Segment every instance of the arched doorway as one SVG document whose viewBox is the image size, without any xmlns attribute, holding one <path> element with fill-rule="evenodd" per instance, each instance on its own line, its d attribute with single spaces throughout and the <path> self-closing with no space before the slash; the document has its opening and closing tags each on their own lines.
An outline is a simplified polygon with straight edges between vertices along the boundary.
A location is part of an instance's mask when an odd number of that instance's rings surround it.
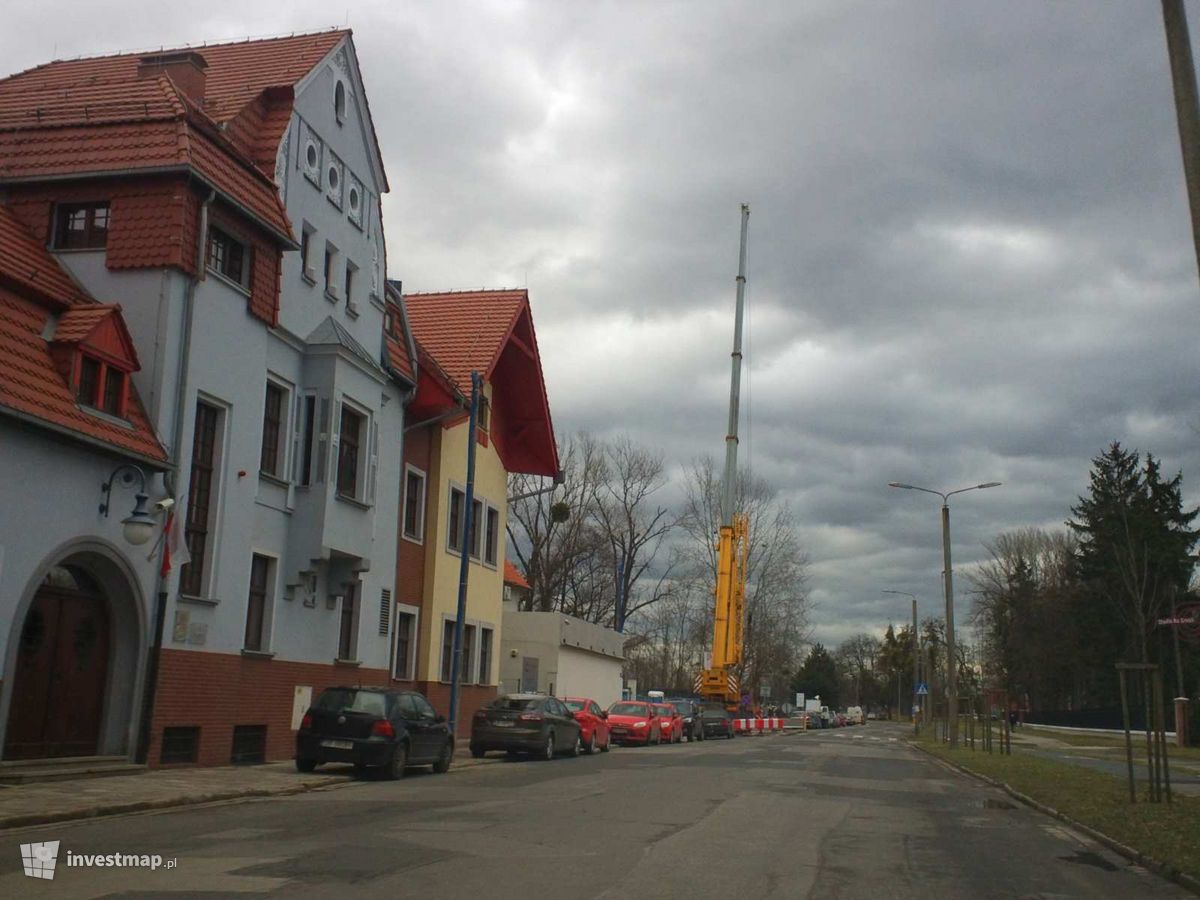
<svg viewBox="0 0 1200 900">
<path fill-rule="evenodd" d="M 104 590 L 86 570 L 78 565 L 62 564 L 51 567 L 34 595 L 20 633 L 4 750 L 5 759 L 90 756 L 98 753 L 109 670 L 112 633 L 110 602 Z"/>
</svg>

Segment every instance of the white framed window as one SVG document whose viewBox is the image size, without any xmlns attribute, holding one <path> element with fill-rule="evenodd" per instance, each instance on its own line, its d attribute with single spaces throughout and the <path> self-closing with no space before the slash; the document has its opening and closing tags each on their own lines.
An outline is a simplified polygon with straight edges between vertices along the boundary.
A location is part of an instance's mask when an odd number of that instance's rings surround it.
<svg viewBox="0 0 1200 900">
<path fill-rule="evenodd" d="M 262 440 L 260 456 L 260 473 L 280 480 L 287 480 L 288 466 L 288 436 L 292 413 L 292 401 L 293 392 L 288 384 L 277 378 L 269 376 L 266 383 L 262 427 Z"/>
<path fill-rule="evenodd" d="M 402 680 L 410 680 L 415 679 L 418 629 L 419 621 L 419 608 L 405 604 L 397 604 L 395 625 L 396 639 L 393 673 L 394 678 Z"/>
<path fill-rule="evenodd" d="M 339 405 L 338 425 L 334 435 L 335 445 L 335 483 L 337 496 L 366 504 L 373 503 L 378 459 L 378 426 L 370 412 L 346 397 Z"/>
<path fill-rule="evenodd" d="M 500 534 L 500 510 L 488 503 L 486 510 L 484 528 L 484 563 L 493 567 L 497 566 Z"/>
<path fill-rule="evenodd" d="M 339 617 L 337 659 L 347 661 L 356 661 L 359 611 L 359 583 L 357 581 L 344 584 L 338 607 Z"/>
<path fill-rule="evenodd" d="M 277 559 L 269 555 L 256 552 L 251 554 L 251 565 L 248 595 L 246 624 L 243 649 L 247 651 L 263 653 L 269 652 L 276 586 Z"/>
<path fill-rule="evenodd" d="M 253 249 L 249 244 L 217 225 L 210 225 L 207 240 L 206 262 L 208 270 L 244 291 L 249 291 L 253 258 Z"/>
<path fill-rule="evenodd" d="M 316 284 L 315 261 L 318 237 L 316 229 L 305 221 L 302 226 L 301 243 L 301 273 L 303 278 L 311 284 Z"/>
<path fill-rule="evenodd" d="M 481 624 L 479 634 L 478 676 L 477 682 L 482 685 L 489 685 L 493 683 L 491 677 L 491 668 L 493 656 L 494 638 L 494 628 Z"/>
<path fill-rule="evenodd" d="M 402 536 L 406 539 L 419 544 L 423 542 L 425 530 L 426 488 L 427 481 L 425 472 L 410 465 L 405 465 L 405 479 Z"/>
<path fill-rule="evenodd" d="M 358 281 L 357 277 L 359 269 L 354 263 L 347 259 L 345 263 L 344 276 L 343 284 L 344 284 L 343 292 L 346 303 L 345 309 L 349 313 L 355 312 L 357 308 L 356 300 L 356 288 Z"/>
<path fill-rule="evenodd" d="M 459 554 L 462 550 L 463 527 L 465 503 L 465 492 L 452 483 L 449 491 L 448 506 L 448 522 L 447 549 L 454 554 Z"/>
<path fill-rule="evenodd" d="M 185 537 L 191 561 L 180 569 L 179 591 L 182 595 L 199 598 L 209 598 L 217 556 L 221 498 L 226 451 L 228 405 L 207 395 L 198 395 L 195 407 L 185 523 Z"/>
<path fill-rule="evenodd" d="M 346 114 L 346 90 L 344 82 L 340 80 L 335 84 L 334 99 L 334 105 L 336 120 L 340 126 L 344 121 Z"/>
<path fill-rule="evenodd" d="M 440 671 L 440 680 L 444 682 L 450 682 L 453 662 L 453 646 L 455 626 L 455 621 L 443 615 L 442 642 L 442 653 Z"/>
<path fill-rule="evenodd" d="M 471 684 L 476 682 L 475 673 L 476 651 L 475 643 L 476 625 L 469 623 L 464 623 L 462 637 L 460 676 L 460 684 Z"/>
<path fill-rule="evenodd" d="M 330 242 L 326 242 L 323 266 L 324 292 L 327 299 L 336 302 L 340 299 L 340 289 L 338 275 L 338 271 L 340 267 L 340 255 L 337 247 Z"/>
<path fill-rule="evenodd" d="M 482 536 L 483 528 L 482 523 L 484 516 L 485 502 L 477 497 L 472 499 L 472 514 L 469 531 L 469 554 L 473 559 L 480 560 L 482 553 Z"/>
</svg>

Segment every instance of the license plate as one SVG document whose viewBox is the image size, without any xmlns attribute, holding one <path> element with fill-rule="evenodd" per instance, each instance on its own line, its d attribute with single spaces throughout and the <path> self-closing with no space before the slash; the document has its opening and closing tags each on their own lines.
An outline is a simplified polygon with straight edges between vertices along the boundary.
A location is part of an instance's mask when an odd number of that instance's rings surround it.
<svg viewBox="0 0 1200 900">
<path fill-rule="evenodd" d="M 493 723 L 496 727 L 514 727 L 514 722 L 510 720 L 500 720 Z"/>
<path fill-rule="evenodd" d="M 321 740 L 321 746 L 332 749 L 348 750 L 353 749 L 353 741 L 335 740 Z"/>
<path fill-rule="evenodd" d="M 622 728 L 614 728 L 610 730 L 614 734 L 625 734 L 627 729 Z"/>
</svg>

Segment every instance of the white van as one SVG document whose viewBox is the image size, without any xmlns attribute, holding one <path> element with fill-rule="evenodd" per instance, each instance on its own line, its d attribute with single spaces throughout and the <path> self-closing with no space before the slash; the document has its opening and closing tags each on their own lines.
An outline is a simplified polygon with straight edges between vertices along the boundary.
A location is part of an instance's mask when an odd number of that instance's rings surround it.
<svg viewBox="0 0 1200 900">
<path fill-rule="evenodd" d="M 860 706 L 853 706 L 846 709 L 846 715 L 851 724 L 865 724 L 865 719 L 863 711 Z"/>
</svg>

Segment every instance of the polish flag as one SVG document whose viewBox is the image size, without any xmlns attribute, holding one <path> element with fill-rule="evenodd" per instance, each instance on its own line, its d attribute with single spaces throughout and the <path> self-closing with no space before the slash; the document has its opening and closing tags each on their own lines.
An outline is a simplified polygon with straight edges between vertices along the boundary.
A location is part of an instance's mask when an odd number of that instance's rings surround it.
<svg viewBox="0 0 1200 900">
<path fill-rule="evenodd" d="M 182 517 L 175 512 L 179 508 L 178 504 L 168 512 L 167 520 L 164 527 L 164 533 L 160 574 L 164 579 L 175 565 L 182 567 L 191 561 L 183 530 Z"/>
</svg>

